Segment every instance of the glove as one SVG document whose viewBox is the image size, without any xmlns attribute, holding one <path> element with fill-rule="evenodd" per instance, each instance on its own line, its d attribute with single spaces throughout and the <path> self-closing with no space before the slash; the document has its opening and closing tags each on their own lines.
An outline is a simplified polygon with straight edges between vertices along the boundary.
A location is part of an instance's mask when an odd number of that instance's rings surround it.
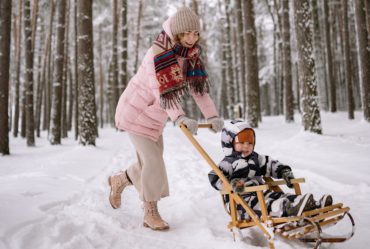
<svg viewBox="0 0 370 249">
<path fill-rule="evenodd" d="M 245 184 L 244 180 L 243 180 L 239 178 L 235 178 L 230 182 L 234 192 L 238 193 L 242 193 L 244 189 L 245 185 Z"/>
<path fill-rule="evenodd" d="M 197 121 L 189 118 L 183 115 L 179 117 L 175 120 L 176 125 L 180 126 L 180 124 L 184 124 L 190 132 L 194 135 L 197 133 L 198 125 Z"/>
<path fill-rule="evenodd" d="M 292 179 L 294 179 L 294 176 L 291 170 L 286 168 L 284 169 L 283 169 L 281 173 L 282 177 L 286 182 L 288 187 L 291 188 L 293 187 L 293 184 L 291 182 Z"/>
<path fill-rule="evenodd" d="M 207 123 L 211 124 L 213 126 L 209 129 L 212 131 L 216 133 L 221 131 L 224 125 L 224 120 L 221 118 L 217 117 L 213 117 L 208 119 L 207 118 Z"/>
</svg>

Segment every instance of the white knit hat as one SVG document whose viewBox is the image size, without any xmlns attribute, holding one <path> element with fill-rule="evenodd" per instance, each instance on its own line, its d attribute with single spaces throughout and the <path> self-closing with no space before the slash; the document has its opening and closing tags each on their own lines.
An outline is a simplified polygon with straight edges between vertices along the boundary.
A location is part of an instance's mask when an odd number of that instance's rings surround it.
<svg viewBox="0 0 370 249">
<path fill-rule="evenodd" d="M 170 22 L 170 26 L 172 34 L 173 35 L 175 35 L 189 31 L 200 31 L 200 23 L 199 18 L 194 11 L 187 7 L 182 7 L 173 15 Z"/>
</svg>

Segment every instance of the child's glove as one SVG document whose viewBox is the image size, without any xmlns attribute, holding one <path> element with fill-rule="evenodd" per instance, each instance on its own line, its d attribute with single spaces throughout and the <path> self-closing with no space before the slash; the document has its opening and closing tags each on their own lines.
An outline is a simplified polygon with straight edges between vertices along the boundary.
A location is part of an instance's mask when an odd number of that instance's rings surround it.
<svg viewBox="0 0 370 249">
<path fill-rule="evenodd" d="M 194 135 L 197 133 L 198 125 L 197 121 L 189 118 L 183 115 L 179 117 L 175 120 L 176 125 L 180 126 L 180 124 L 184 124 L 190 132 Z"/>
<path fill-rule="evenodd" d="M 245 185 L 245 181 L 243 179 L 237 178 L 235 178 L 230 182 L 234 192 L 238 193 L 242 193 L 244 189 Z"/>
<path fill-rule="evenodd" d="M 294 179 L 294 176 L 291 170 L 287 168 L 286 168 L 281 171 L 282 180 L 283 178 L 286 182 L 288 187 L 291 188 L 293 187 L 293 184 L 291 182 L 292 179 Z"/>
<path fill-rule="evenodd" d="M 216 133 L 221 131 L 224 125 L 224 120 L 221 118 L 217 117 L 213 117 L 208 119 L 207 118 L 207 123 L 211 124 L 213 126 L 209 129 L 212 131 Z"/>
</svg>

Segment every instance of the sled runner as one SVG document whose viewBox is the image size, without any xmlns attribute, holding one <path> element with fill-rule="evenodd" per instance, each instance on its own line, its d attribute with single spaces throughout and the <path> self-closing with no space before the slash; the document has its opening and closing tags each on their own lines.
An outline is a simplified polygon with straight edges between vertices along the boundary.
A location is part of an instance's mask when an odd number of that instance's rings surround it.
<svg viewBox="0 0 370 249">
<path fill-rule="evenodd" d="M 184 125 L 179 125 L 182 131 L 203 157 L 222 181 L 225 189 L 221 192 L 222 199 L 229 197 L 229 208 L 224 204 L 225 209 L 232 219 L 227 226 L 233 234 L 235 241 L 235 230 L 257 226 L 267 239 L 270 249 L 275 249 L 274 236 L 276 235 L 289 240 L 299 240 L 306 243 L 313 243 L 313 248 L 318 249 L 321 243 L 334 243 L 343 242 L 351 238 L 354 234 L 354 230 L 355 224 L 353 218 L 349 212 L 350 208 L 340 203 L 336 203 L 332 205 L 304 212 L 300 216 L 278 217 L 269 217 L 263 192 L 267 190 L 278 192 L 282 192 L 281 185 L 286 185 L 285 180 L 274 180 L 269 177 L 264 177 L 265 185 L 253 186 L 244 188 L 244 193 L 256 193 L 261 209 L 261 216 L 258 216 L 255 212 L 244 200 L 239 194 L 234 192 L 231 185 L 222 172 L 194 137 Z M 343 223 L 351 227 L 347 235 L 329 235 L 326 230 L 338 225 Z M 297 178 L 292 180 L 293 188 L 296 195 L 301 195 L 300 183 L 305 183 L 305 178 Z M 237 211 L 237 205 L 243 206 L 250 219 L 245 220 L 239 219 Z M 210 124 L 199 124 L 197 128 L 211 128 Z"/>
</svg>

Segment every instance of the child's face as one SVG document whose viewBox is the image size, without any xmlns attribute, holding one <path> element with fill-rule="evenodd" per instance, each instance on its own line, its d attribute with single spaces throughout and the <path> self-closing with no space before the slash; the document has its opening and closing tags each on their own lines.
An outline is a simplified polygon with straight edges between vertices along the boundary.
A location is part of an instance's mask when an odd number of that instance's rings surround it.
<svg viewBox="0 0 370 249">
<path fill-rule="evenodd" d="M 195 45 L 199 38 L 199 32 L 197 31 L 188 31 L 184 33 L 179 36 L 181 45 L 188 48 L 192 48 Z"/>
<path fill-rule="evenodd" d="M 238 143 L 234 143 L 234 150 L 242 153 L 242 156 L 246 157 L 250 155 L 253 151 L 254 145 L 252 143 L 246 142 L 243 143 L 237 142 Z"/>
</svg>

